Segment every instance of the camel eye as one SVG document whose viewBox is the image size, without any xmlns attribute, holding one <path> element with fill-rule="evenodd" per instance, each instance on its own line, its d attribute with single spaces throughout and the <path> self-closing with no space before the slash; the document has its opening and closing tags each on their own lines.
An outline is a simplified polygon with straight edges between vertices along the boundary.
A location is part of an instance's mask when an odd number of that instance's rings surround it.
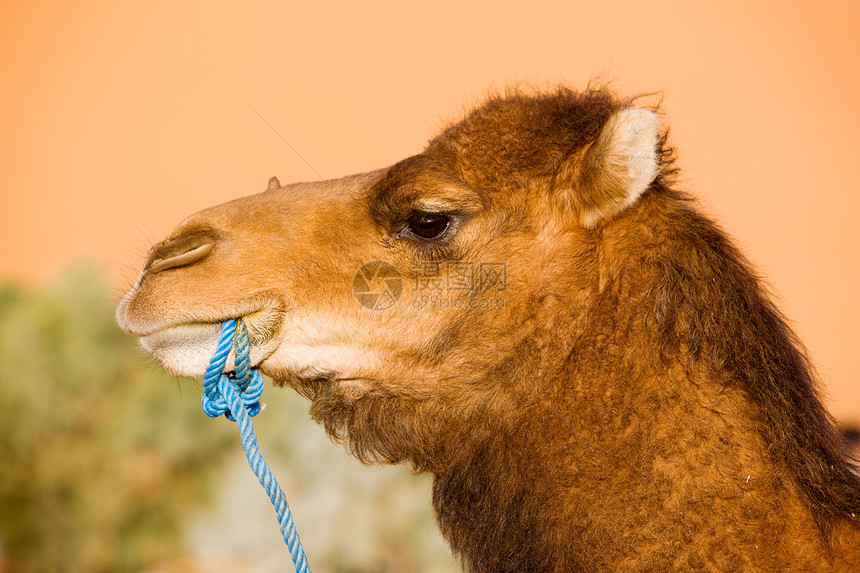
<svg viewBox="0 0 860 573">
<path fill-rule="evenodd" d="M 415 213 L 408 219 L 408 227 L 410 231 L 419 237 L 425 239 L 434 239 L 439 237 L 447 230 L 450 225 L 450 219 L 446 216 L 442 214 L 424 213 Z"/>
</svg>

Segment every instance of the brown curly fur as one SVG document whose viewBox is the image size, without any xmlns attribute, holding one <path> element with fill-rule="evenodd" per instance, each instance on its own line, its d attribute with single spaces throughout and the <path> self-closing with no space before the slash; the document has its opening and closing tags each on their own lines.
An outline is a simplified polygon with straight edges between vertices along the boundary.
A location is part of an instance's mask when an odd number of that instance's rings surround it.
<svg viewBox="0 0 860 573">
<path fill-rule="evenodd" d="M 199 213 L 178 228 L 172 240 L 213 228 L 220 240 L 207 258 L 188 267 L 145 274 L 117 312 L 127 330 L 143 332 L 145 322 L 164 324 L 171 315 L 208 323 L 246 312 L 253 300 L 274 300 L 286 324 L 295 310 L 330 317 L 318 325 L 331 338 L 374 350 L 360 354 L 347 368 L 310 372 L 287 363 L 277 351 L 260 365 L 279 384 L 291 386 L 312 401 L 311 414 L 363 462 L 407 463 L 436 475 L 432 500 L 444 535 L 469 571 L 859 571 L 860 563 L 860 476 L 844 442 L 819 398 L 818 382 L 805 352 L 740 252 L 714 223 L 698 212 L 674 181 L 675 169 L 665 132 L 656 141 L 659 172 L 633 205 L 624 202 L 624 173 L 613 165 L 605 127 L 634 102 L 598 88 L 577 92 L 562 88 L 550 94 L 511 93 L 493 98 L 433 139 L 424 152 L 379 172 L 340 181 L 286 187 L 270 182 L 268 192 Z M 358 310 L 347 286 L 363 260 L 389 261 L 411 281 L 416 262 L 505 261 L 508 277 L 504 308 L 413 311 L 404 302 L 387 313 Z M 452 239 L 427 244 L 402 239 L 403 224 L 423 198 L 443 196 L 461 225 Z M 203 279 L 214 271 L 242 277 L 237 292 L 217 291 Z M 224 244 L 255 259 L 266 272 L 247 273 Z M 186 285 L 196 279 L 193 298 Z"/>
</svg>

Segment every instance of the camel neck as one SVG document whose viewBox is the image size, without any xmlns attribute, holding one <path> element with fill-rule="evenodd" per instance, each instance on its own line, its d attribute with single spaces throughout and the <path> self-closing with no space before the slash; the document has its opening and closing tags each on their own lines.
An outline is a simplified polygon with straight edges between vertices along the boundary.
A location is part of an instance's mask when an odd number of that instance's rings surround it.
<svg viewBox="0 0 860 573">
<path fill-rule="evenodd" d="M 768 446 L 757 429 L 756 413 L 741 391 L 702 367 L 642 360 L 645 351 L 629 340 L 607 338 L 581 340 L 568 349 L 557 379 L 521 378 L 517 384 L 518 401 L 514 417 L 509 403 L 497 407 L 507 415 L 501 416 L 490 403 L 476 414 L 467 434 L 452 437 L 444 473 L 438 473 L 434 489 L 434 504 L 443 533 L 472 571 L 615 571 L 631 569 L 677 571 L 701 568 L 716 570 L 820 570 L 816 560 L 827 561 L 830 550 L 795 482 L 768 456 Z"/>
</svg>

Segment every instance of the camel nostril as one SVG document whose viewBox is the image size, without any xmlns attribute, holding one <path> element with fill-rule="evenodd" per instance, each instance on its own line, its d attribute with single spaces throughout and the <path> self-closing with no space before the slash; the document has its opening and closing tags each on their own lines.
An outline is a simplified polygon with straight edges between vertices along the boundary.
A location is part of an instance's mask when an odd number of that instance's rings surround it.
<svg viewBox="0 0 860 573">
<path fill-rule="evenodd" d="M 144 272 L 152 274 L 175 268 L 191 265 L 200 261 L 207 257 L 211 251 L 216 241 L 215 233 L 211 231 L 201 231 L 167 240 L 154 247 L 151 251 L 144 266 Z"/>
</svg>

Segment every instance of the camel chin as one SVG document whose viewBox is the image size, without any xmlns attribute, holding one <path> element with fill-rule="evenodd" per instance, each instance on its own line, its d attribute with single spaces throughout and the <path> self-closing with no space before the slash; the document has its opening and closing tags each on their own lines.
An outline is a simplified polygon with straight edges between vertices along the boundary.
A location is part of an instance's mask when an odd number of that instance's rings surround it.
<svg viewBox="0 0 860 573">
<path fill-rule="evenodd" d="M 191 324 L 166 328 L 139 338 L 142 348 L 159 360 L 166 370 L 172 374 L 181 377 L 198 377 L 204 374 L 217 345 L 220 328 L 219 324 Z M 232 363 L 232 356 L 228 358 L 228 363 Z"/>
<path fill-rule="evenodd" d="M 310 343 L 295 339 L 291 340 L 269 340 L 259 344 L 252 344 L 250 352 L 251 367 L 259 367 L 263 373 L 276 372 L 277 376 L 305 380 L 336 379 L 349 374 L 349 380 L 354 382 L 360 373 L 362 363 L 371 358 L 372 353 L 347 346 Z M 198 323 L 168 327 L 140 337 L 139 341 L 143 349 L 158 360 L 168 372 L 178 377 L 191 378 L 203 376 L 216 349 L 221 330 L 220 323 Z M 224 370 L 232 370 L 235 365 L 232 351 L 228 356 Z"/>
<path fill-rule="evenodd" d="M 159 360 L 165 369 L 173 375 L 186 378 L 191 378 L 203 376 L 216 349 L 221 329 L 220 324 L 201 324 L 180 325 L 163 329 L 140 338 L 140 344 L 146 351 Z M 271 352 L 267 345 L 259 346 L 252 345 L 250 353 L 251 367 L 257 367 Z M 225 370 L 231 370 L 235 365 L 232 351 L 225 366 Z"/>
</svg>

